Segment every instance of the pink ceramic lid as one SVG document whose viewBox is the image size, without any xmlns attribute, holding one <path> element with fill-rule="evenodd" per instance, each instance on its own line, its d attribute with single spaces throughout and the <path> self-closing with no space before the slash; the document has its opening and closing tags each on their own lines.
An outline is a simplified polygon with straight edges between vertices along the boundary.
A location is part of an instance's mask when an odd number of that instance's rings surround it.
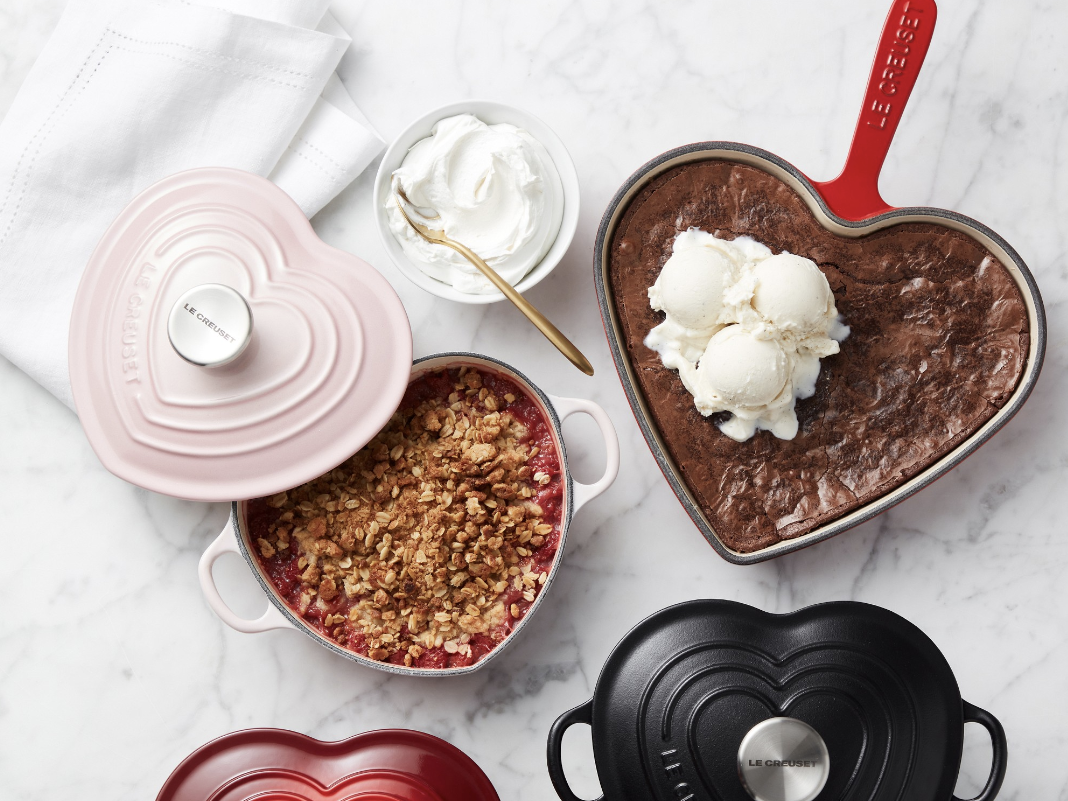
<svg viewBox="0 0 1068 801">
<path fill-rule="evenodd" d="M 404 308 L 390 284 L 367 262 L 322 243 L 297 205 L 270 181 L 236 169 L 206 168 L 175 174 L 150 187 L 131 202 L 105 233 L 85 269 L 74 304 L 69 341 L 69 370 L 77 411 L 92 446 L 107 469 L 129 482 L 161 493 L 203 501 L 223 501 L 271 495 L 317 477 L 355 453 L 383 427 L 399 404 L 409 379 L 412 355 L 411 330 Z"/>
</svg>

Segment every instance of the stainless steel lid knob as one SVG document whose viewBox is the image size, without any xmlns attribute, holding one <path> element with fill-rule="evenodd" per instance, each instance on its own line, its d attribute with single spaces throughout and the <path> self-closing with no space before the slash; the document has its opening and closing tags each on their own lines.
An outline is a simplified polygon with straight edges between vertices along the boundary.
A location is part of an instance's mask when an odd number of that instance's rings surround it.
<svg viewBox="0 0 1068 801">
<path fill-rule="evenodd" d="M 775 717 L 763 721 L 751 729 L 742 740 L 738 753 L 738 769 L 742 784 L 754 801 L 813 801 L 823 788 L 829 776 L 829 753 L 823 740 L 816 730 L 802 721 L 787 717 Z"/>
<path fill-rule="evenodd" d="M 234 360 L 244 351 L 251 339 L 253 320 L 251 310 L 243 296 L 231 287 L 220 284 L 202 284 L 184 293 L 172 307 L 168 321 L 168 335 L 173 348 L 183 359 L 198 366 L 213 367 L 224 365 Z"/>
</svg>

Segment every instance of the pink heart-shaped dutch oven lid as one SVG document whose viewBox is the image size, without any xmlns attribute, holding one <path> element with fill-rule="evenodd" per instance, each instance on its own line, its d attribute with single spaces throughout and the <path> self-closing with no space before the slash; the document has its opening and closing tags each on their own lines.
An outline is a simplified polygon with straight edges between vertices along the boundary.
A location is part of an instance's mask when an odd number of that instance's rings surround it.
<svg viewBox="0 0 1068 801">
<path fill-rule="evenodd" d="M 297 205 L 271 181 L 246 172 L 221 167 L 180 172 L 156 183 L 134 199 L 107 230 L 86 266 L 75 300 L 69 340 L 69 370 L 76 407 L 90 443 L 105 466 L 117 476 L 151 490 L 187 499 L 221 501 L 264 496 L 296 486 L 329 470 L 360 449 L 384 426 L 401 400 L 409 379 L 412 355 L 411 328 L 403 306 L 390 284 L 365 261 L 322 243 Z M 251 340 L 239 357 L 224 366 L 203 367 L 181 358 L 168 336 L 168 318 L 178 299 L 205 283 L 229 286 L 244 298 L 253 319 Z"/>
</svg>

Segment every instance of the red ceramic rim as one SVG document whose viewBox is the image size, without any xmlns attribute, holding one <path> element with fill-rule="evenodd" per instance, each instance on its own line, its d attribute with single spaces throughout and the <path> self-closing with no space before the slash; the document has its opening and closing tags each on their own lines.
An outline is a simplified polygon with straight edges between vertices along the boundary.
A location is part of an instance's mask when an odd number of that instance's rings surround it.
<svg viewBox="0 0 1068 801">
<path fill-rule="evenodd" d="M 471 758 L 450 743 L 423 732 L 400 729 L 373 730 L 341 741 L 325 742 L 285 729 L 258 728 L 229 733 L 198 748 L 174 770 L 157 795 L 156 801 L 263 801 L 479 801 L 501 801 L 487 776 Z"/>
</svg>

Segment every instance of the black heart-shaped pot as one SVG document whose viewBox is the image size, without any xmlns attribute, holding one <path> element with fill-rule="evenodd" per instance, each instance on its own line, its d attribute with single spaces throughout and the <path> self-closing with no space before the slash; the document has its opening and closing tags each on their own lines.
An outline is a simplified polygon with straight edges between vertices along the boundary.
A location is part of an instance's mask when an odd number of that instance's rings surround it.
<svg viewBox="0 0 1068 801">
<path fill-rule="evenodd" d="M 596 767 L 605 798 L 617 800 L 710 801 L 851 801 L 950 801 L 959 770 L 965 722 L 976 722 L 988 729 L 993 745 L 993 763 L 988 781 L 977 799 L 989 801 L 998 794 L 1006 768 L 1006 743 L 1002 727 L 992 715 L 962 700 L 952 669 L 934 643 L 908 620 L 880 607 L 854 602 L 823 603 L 786 615 L 769 614 L 736 602 L 702 599 L 667 608 L 638 624 L 614 649 L 601 673 L 592 700 L 562 715 L 552 726 L 548 743 L 548 770 L 561 800 L 578 801 L 563 775 L 560 756 L 564 731 L 577 722 L 591 725 Z"/>
</svg>

